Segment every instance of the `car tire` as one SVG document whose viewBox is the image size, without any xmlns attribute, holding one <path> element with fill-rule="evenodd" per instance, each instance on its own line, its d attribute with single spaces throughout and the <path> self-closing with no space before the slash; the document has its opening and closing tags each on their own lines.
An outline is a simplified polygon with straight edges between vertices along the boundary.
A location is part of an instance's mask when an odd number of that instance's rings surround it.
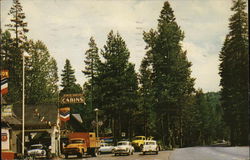
<svg viewBox="0 0 250 160">
<path fill-rule="evenodd" d="M 156 151 L 155 153 L 157 156 L 158 152 L 158 151 Z"/>
<path fill-rule="evenodd" d="M 98 153 L 98 150 L 96 149 L 95 148 L 92 152 L 91 156 L 93 157 L 97 157 Z"/>
<path fill-rule="evenodd" d="M 68 154 L 65 154 L 65 159 L 68 159 Z"/>
<path fill-rule="evenodd" d="M 82 158 L 82 154 L 81 153 L 77 155 L 78 158 Z"/>
<path fill-rule="evenodd" d="M 139 148 L 139 151 L 142 151 L 143 147 L 142 143 Z"/>
</svg>

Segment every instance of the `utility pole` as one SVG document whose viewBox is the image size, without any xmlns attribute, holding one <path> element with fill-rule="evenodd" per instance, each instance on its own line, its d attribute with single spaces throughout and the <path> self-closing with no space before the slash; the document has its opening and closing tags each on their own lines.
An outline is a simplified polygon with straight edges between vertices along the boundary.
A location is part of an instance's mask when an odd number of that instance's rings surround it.
<svg viewBox="0 0 250 160">
<path fill-rule="evenodd" d="M 98 115 L 99 109 L 97 108 L 96 107 L 94 111 L 96 112 L 96 137 L 99 137 L 99 133 L 98 122 L 99 124 L 98 119 Z"/>
</svg>

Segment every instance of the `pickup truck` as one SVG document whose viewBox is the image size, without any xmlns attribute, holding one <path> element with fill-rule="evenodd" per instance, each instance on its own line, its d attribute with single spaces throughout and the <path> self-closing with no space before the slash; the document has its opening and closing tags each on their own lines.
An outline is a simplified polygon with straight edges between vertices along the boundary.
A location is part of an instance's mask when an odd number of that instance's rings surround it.
<svg viewBox="0 0 250 160">
<path fill-rule="evenodd" d="M 151 136 L 146 138 L 145 136 L 135 136 L 132 140 L 132 146 L 134 147 L 136 151 L 142 151 L 143 146 L 145 141 L 147 140 L 151 140 L 154 138 L 152 137 Z"/>
<path fill-rule="evenodd" d="M 69 155 L 78 155 L 76 156 L 80 158 L 84 155 L 90 155 L 96 158 L 98 150 L 100 146 L 100 143 L 99 138 L 96 137 L 95 133 L 91 132 L 73 132 L 75 133 L 70 133 L 68 136 L 69 140 L 69 144 L 64 147 L 63 149 L 63 153 L 65 156 L 65 158 L 68 158 Z"/>
</svg>

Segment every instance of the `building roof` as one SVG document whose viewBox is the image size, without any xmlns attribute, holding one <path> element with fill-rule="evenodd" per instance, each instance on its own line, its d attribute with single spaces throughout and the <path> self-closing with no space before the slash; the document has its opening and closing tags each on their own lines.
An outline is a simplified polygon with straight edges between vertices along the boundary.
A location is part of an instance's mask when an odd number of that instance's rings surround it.
<svg viewBox="0 0 250 160">
<path fill-rule="evenodd" d="M 58 111 L 57 105 L 51 104 L 46 104 L 44 105 L 25 105 L 25 127 L 30 128 L 40 128 L 38 129 L 45 128 L 51 128 L 51 127 L 46 121 L 51 123 L 52 125 L 55 124 L 56 124 Z M 15 105 L 17 106 L 13 106 L 13 111 L 21 120 L 22 118 L 22 105 Z M 35 113 L 39 113 L 39 115 L 37 114 Z"/>
<path fill-rule="evenodd" d="M 3 97 L 1 95 L 1 104 L 7 104 L 7 103 Z"/>
<path fill-rule="evenodd" d="M 18 119 L 15 115 L 13 116 L 3 116 L 5 117 L 1 116 L 1 121 L 7 123 L 11 125 L 20 125 L 21 123 L 20 119 Z"/>
</svg>

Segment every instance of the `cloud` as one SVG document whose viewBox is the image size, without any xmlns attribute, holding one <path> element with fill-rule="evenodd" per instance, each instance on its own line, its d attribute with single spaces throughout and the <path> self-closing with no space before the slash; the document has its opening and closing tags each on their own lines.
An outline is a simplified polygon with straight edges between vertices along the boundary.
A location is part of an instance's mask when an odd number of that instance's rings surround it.
<svg viewBox="0 0 250 160">
<path fill-rule="evenodd" d="M 111 29 L 118 31 L 126 42 L 128 48 L 131 54 L 130 61 L 136 65 L 137 72 L 141 61 L 145 54 L 145 45 L 142 35 L 142 31 L 147 31 L 151 28 L 156 29 L 157 25 L 157 20 L 159 16 L 165 0 L 128 0 L 124 1 L 106 0 L 22 0 L 21 3 L 27 18 L 28 26 L 30 30 L 28 36 L 36 40 L 42 40 L 47 46 L 51 54 L 57 60 L 59 75 L 65 64 L 65 58 L 69 59 L 76 72 L 77 82 L 82 85 L 85 80 L 84 76 L 81 72 L 84 66 L 84 53 L 88 48 L 88 44 L 90 36 L 94 37 L 99 48 L 103 48 L 103 46 L 106 42 L 107 36 Z M 185 33 L 185 38 L 183 44 L 188 51 L 188 58 L 193 63 L 192 70 L 192 76 L 196 78 L 196 87 L 199 87 L 206 91 L 215 91 L 219 90 L 218 63 L 218 54 L 222 45 L 224 38 L 228 31 L 227 25 L 230 14 L 231 1 L 225 0 L 209 0 L 205 1 L 197 0 L 170 0 L 171 7 L 173 8 L 177 21 L 181 28 Z M 2 0 L 2 25 L 9 23 L 9 16 L 7 16 L 8 11 L 12 4 L 11 0 Z"/>
<path fill-rule="evenodd" d="M 196 78 L 195 83 L 195 89 L 202 88 L 204 92 L 205 91 L 219 91 L 220 89 L 219 85 L 220 77 L 218 74 L 219 72 L 218 68 L 219 66 L 219 54 L 211 54 L 208 48 L 202 48 L 197 45 L 193 43 L 187 42 L 183 42 L 183 47 L 186 51 L 187 49 L 187 54 L 188 60 L 192 62 L 191 70 L 192 70 L 191 76 L 195 78 Z"/>
</svg>

